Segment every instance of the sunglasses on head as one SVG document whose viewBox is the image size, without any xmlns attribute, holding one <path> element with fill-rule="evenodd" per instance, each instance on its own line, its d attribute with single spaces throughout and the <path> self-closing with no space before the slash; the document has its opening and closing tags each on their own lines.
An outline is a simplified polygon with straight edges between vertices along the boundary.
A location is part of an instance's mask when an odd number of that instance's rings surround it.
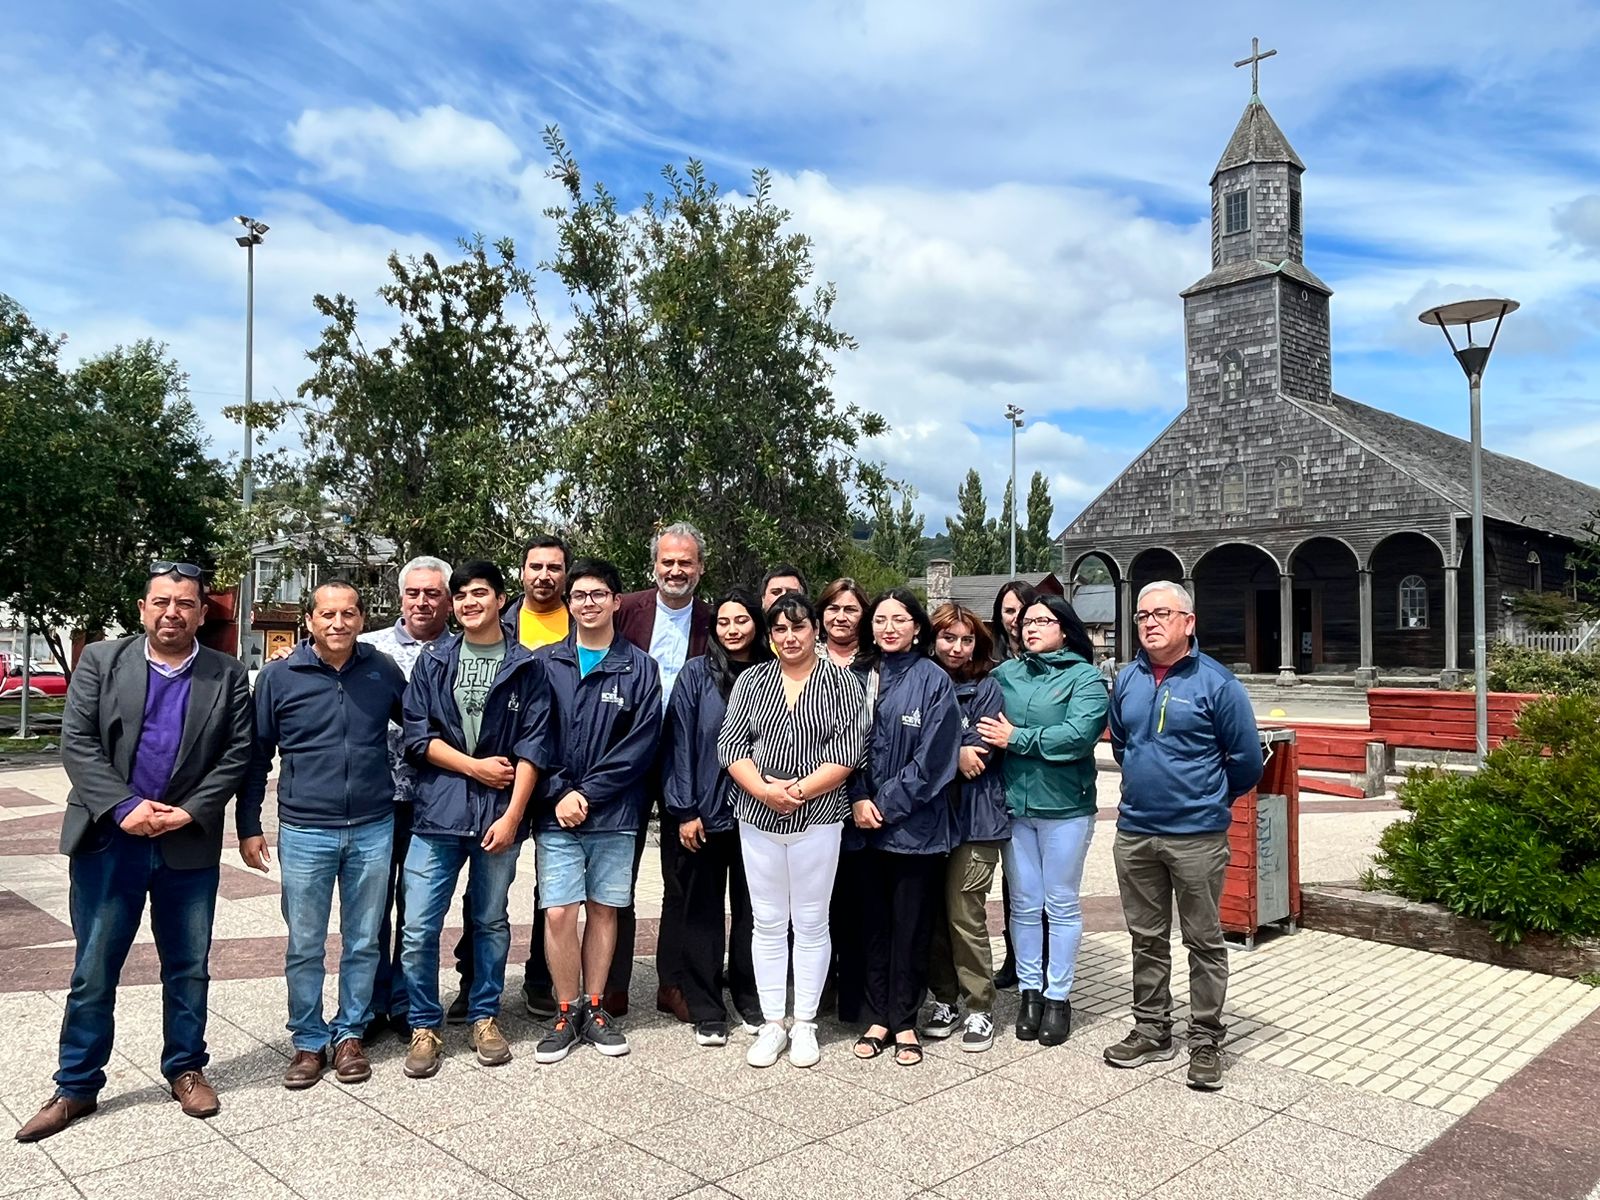
<svg viewBox="0 0 1600 1200">
<path fill-rule="evenodd" d="M 176 562 L 160 560 L 151 562 L 148 575 L 152 578 L 175 573 L 184 578 L 199 580 L 204 576 L 201 568 L 194 564 L 186 562 Z"/>
</svg>

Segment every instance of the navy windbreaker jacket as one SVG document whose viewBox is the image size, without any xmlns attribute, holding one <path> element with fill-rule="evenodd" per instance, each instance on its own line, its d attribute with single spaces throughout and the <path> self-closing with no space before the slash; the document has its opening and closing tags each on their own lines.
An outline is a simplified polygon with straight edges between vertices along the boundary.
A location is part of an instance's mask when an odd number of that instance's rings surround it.
<svg viewBox="0 0 1600 1200">
<path fill-rule="evenodd" d="M 718 690 L 708 658 L 701 656 L 689 660 L 675 681 L 667 724 L 670 749 L 663 785 L 666 808 L 680 820 L 702 819 L 707 834 L 734 830 L 733 784 L 719 760 L 717 742 L 728 703 Z"/>
<path fill-rule="evenodd" d="M 878 690 L 864 767 L 851 777 L 850 799 L 872 798 L 884 818 L 883 829 L 861 830 L 846 824 L 845 849 L 868 847 L 904 854 L 942 854 L 956 845 L 956 826 L 947 791 L 957 776 L 958 753 L 961 742 L 961 712 L 950 676 L 933 660 L 914 651 L 880 656 Z"/>
<path fill-rule="evenodd" d="M 418 769 L 412 832 L 430 836 L 483 837 L 491 824 L 505 814 L 511 800 L 512 786 L 497 790 L 461 774 L 427 762 L 427 745 L 436 738 L 466 754 L 464 730 L 453 691 L 462 651 L 461 634 L 434 643 L 416 662 L 404 699 L 403 745 L 407 757 Z M 478 758 L 503 756 L 515 763 L 525 760 L 543 772 L 547 766 L 551 701 L 544 666 L 513 639 L 506 640 L 506 652 L 485 699 L 478 742 L 470 756 Z M 527 815 L 516 833 L 519 839 L 527 836 L 529 821 Z M 530 797 L 529 815 L 535 807 Z"/>
<path fill-rule="evenodd" d="M 658 666 L 647 654 L 617 634 L 603 660 L 581 680 L 574 632 L 566 641 L 539 648 L 533 655 L 545 668 L 552 697 L 550 764 L 536 791 L 535 830 L 559 830 L 554 807 L 569 791 L 578 790 L 589 802 L 588 818 L 572 832 L 636 832 L 645 818 L 663 722 L 662 694 Z"/>
<path fill-rule="evenodd" d="M 998 716 L 1003 710 L 1003 696 L 997 681 L 987 676 L 979 680 L 954 683 L 955 691 L 961 711 L 961 745 L 987 750 L 984 773 L 969 781 L 958 773 L 951 786 L 950 796 L 955 814 L 957 843 L 1004 841 L 1010 838 L 1011 818 L 1006 802 L 1004 752 L 985 743 L 976 731 L 979 718 Z"/>
</svg>

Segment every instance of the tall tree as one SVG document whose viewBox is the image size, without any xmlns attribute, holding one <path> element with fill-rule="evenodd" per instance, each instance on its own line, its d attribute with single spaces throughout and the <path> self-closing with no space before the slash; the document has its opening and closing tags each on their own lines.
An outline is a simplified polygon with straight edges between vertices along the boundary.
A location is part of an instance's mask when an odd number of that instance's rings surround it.
<svg viewBox="0 0 1600 1200">
<path fill-rule="evenodd" d="M 989 574 L 999 570 L 994 528 L 989 519 L 981 478 L 975 468 L 969 470 L 957 494 L 958 510 L 957 517 L 946 517 L 947 532 L 950 540 L 953 571 L 957 574 Z"/>
<path fill-rule="evenodd" d="M 924 518 L 915 512 L 913 504 L 918 491 L 910 485 L 881 488 L 874 496 L 872 505 L 873 529 L 870 544 L 872 553 L 903 580 L 919 573 L 924 569 L 926 561 L 923 550 Z M 892 500 L 896 491 L 901 499 L 897 507 Z"/>
<path fill-rule="evenodd" d="M 990 522 L 990 535 L 994 554 L 993 568 L 995 572 L 1010 573 L 1011 557 L 1011 542 L 1014 514 L 1014 499 L 1011 481 L 1008 477 L 1003 496 L 1000 517 Z M 1026 561 L 1026 548 L 1020 528 L 1017 532 L 1018 569 L 1024 569 Z"/>
<path fill-rule="evenodd" d="M 1054 545 L 1051 529 L 1054 507 L 1047 479 L 1042 471 L 1035 471 L 1031 477 L 1027 499 L 1026 554 L 1021 556 L 1028 570 L 1036 572 L 1049 571 L 1054 568 Z"/>
</svg>

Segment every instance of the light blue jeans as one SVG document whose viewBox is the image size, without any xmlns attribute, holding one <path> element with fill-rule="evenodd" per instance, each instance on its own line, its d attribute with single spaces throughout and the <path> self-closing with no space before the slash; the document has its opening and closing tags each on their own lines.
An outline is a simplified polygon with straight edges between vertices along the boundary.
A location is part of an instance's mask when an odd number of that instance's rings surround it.
<svg viewBox="0 0 1600 1200">
<path fill-rule="evenodd" d="M 1064 819 L 1014 817 L 1010 841 L 1003 847 L 1003 863 L 1011 894 L 1011 934 L 1015 955 L 1019 989 L 1041 991 L 1047 999 L 1066 1000 L 1072 985 L 1083 928 L 1080 892 L 1083 871 L 1094 828 L 1094 815 Z M 1040 912 L 1049 914 L 1048 978 L 1044 978 L 1044 938 Z"/>
<path fill-rule="evenodd" d="M 378 934 L 384 914 L 393 835 L 393 815 L 351 827 L 320 828 L 280 825 L 278 850 L 282 879 L 281 907 L 288 929 L 285 969 L 288 987 L 289 1029 L 295 1050 L 317 1051 L 363 1034 L 371 1015 L 371 1002 L 380 953 Z M 325 951 L 334 885 L 338 882 L 342 949 L 339 970 L 339 1007 L 330 1027 L 323 1014 Z"/>
<path fill-rule="evenodd" d="M 466 903 L 471 926 L 472 975 L 468 998 L 468 1021 L 498 1017 L 511 938 L 508 914 L 508 894 L 516 873 L 522 842 L 494 854 L 483 849 L 476 837 L 413 835 L 403 870 L 405 913 L 401 958 L 409 1004 L 409 1019 L 413 1028 L 439 1029 L 445 1021 L 439 993 L 439 947 L 441 930 L 463 864 L 468 868 Z"/>
</svg>

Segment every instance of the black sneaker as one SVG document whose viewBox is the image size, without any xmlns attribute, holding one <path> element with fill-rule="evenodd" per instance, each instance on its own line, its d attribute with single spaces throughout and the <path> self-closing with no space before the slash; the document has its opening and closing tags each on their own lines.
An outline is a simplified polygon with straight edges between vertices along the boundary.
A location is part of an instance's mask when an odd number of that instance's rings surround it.
<svg viewBox="0 0 1600 1200">
<path fill-rule="evenodd" d="M 968 1015 L 960 1042 L 960 1048 L 967 1052 L 981 1052 L 989 1050 L 994 1042 L 994 1025 L 990 1013 L 975 1012 Z"/>
<path fill-rule="evenodd" d="M 1170 1034 L 1159 1041 L 1150 1039 L 1134 1030 L 1121 1041 L 1105 1048 L 1102 1055 L 1108 1064 L 1121 1068 L 1134 1068 L 1154 1062 L 1169 1061 L 1174 1058 L 1176 1053 Z"/>
<path fill-rule="evenodd" d="M 694 1030 L 695 1041 L 700 1047 L 718 1047 L 725 1046 L 728 1041 L 728 1024 L 724 1021 L 704 1021 L 696 1024 Z"/>
<path fill-rule="evenodd" d="M 626 1055 L 630 1048 L 626 1038 L 616 1024 L 612 1016 L 599 1003 L 591 1002 L 584 1011 L 581 1029 L 581 1037 L 583 1041 L 594 1046 L 597 1051 L 606 1056 L 615 1057 Z"/>
<path fill-rule="evenodd" d="M 450 1025 L 463 1025 L 467 1023 L 468 1003 L 468 988 L 462 988 L 452 1001 L 445 1015 L 446 1023 Z"/>
<path fill-rule="evenodd" d="M 562 1006 L 553 1025 L 537 1045 L 534 1056 L 537 1063 L 548 1065 L 559 1062 L 567 1057 L 580 1040 L 579 1026 L 585 1014 L 581 1002 L 575 1006 Z"/>
<path fill-rule="evenodd" d="M 1192 1089 L 1204 1091 L 1219 1091 L 1222 1087 L 1223 1067 L 1222 1050 L 1212 1043 L 1201 1043 L 1191 1047 L 1189 1068 L 1187 1074 L 1187 1085 Z"/>
<path fill-rule="evenodd" d="M 529 1015 L 540 1020 L 553 1020 L 558 1013 L 558 1006 L 551 991 L 546 989 L 538 992 L 524 990 L 525 1008 Z"/>
<path fill-rule="evenodd" d="M 952 1035 L 960 1023 L 960 1013 L 956 1006 L 939 1002 L 935 1002 L 926 1021 L 922 1025 L 918 1031 L 922 1037 L 934 1040 L 946 1039 Z"/>
</svg>

